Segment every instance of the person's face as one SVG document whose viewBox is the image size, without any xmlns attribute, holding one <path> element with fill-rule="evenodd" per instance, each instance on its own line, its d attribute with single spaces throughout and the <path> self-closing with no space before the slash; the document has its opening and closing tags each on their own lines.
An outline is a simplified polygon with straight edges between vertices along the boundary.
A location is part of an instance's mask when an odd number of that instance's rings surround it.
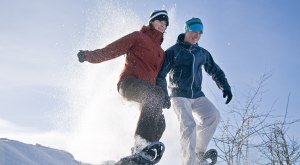
<svg viewBox="0 0 300 165">
<path fill-rule="evenodd" d="M 198 43 L 198 42 L 200 39 L 202 33 L 200 32 L 202 31 L 198 31 L 194 32 L 191 31 L 187 32 L 186 31 L 184 41 L 189 43 L 193 45 Z"/>
<path fill-rule="evenodd" d="M 157 30 L 163 33 L 164 33 L 167 27 L 166 25 L 166 21 L 162 20 L 163 21 L 156 20 L 152 22 L 153 27 Z"/>
</svg>

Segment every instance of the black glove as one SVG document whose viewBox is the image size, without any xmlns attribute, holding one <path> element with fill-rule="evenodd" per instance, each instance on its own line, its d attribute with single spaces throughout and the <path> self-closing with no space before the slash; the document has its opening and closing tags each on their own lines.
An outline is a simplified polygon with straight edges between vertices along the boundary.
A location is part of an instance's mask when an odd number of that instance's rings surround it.
<svg viewBox="0 0 300 165">
<path fill-rule="evenodd" d="M 87 51 L 80 50 L 77 55 L 78 57 L 79 62 L 84 63 L 82 62 L 86 61 L 86 57 L 85 54 Z"/>
<path fill-rule="evenodd" d="M 226 104 L 227 104 L 231 101 L 232 97 L 232 94 L 231 90 L 223 90 L 223 98 L 226 98 L 227 96 L 227 99 L 225 103 Z"/>
<path fill-rule="evenodd" d="M 164 109 L 169 109 L 171 106 L 170 97 L 169 96 L 165 96 L 165 98 L 163 106 Z"/>
</svg>

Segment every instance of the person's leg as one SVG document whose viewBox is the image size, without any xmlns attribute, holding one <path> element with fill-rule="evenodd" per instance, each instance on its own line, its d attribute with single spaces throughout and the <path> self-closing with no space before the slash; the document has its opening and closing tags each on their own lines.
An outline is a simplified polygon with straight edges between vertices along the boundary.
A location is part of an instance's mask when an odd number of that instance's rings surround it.
<svg viewBox="0 0 300 165">
<path fill-rule="evenodd" d="M 181 145 L 181 149 L 182 159 L 183 165 L 194 165 L 195 163 L 195 156 L 196 136 L 196 124 L 193 117 L 192 113 L 192 109 L 190 99 L 185 98 L 181 97 L 174 97 L 171 99 L 172 105 L 172 106 L 177 116 L 180 126 L 180 133 L 181 137 L 180 141 Z"/>
<path fill-rule="evenodd" d="M 162 107 L 158 107 L 157 104 L 150 102 L 157 102 L 161 101 L 157 99 L 160 97 L 155 96 L 151 98 L 150 98 L 144 103 L 141 104 L 141 113 L 138 121 L 137 128 L 135 134 L 140 136 L 151 142 L 159 141 L 165 129 L 165 121 L 164 116 L 162 113 Z M 150 93 L 155 93 L 155 91 L 151 91 Z"/>
<path fill-rule="evenodd" d="M 192 105 L 194 117 L 195 117 L 196 125 L 197 142 L 196 145 L 196 153 L 205 153 L 205 152 L 210 141 L 213 137 L 221 118 L 218 109 L 212 104 L 210 100 L 205 97 L 202 97 L 195 99 Z"/>
<path fill-rule="evenodd" d="M 165 129 L 165 121 L 164 117 L 162 113 L 162 108 L 164 99 L 164 95 L 162 90 L 158 87 L 145 81 L 137 79 L 133 77 L 128 77 L 119 83 L 119 91 L 121 95 L 130 101 L 134 101 L 140 103 L 141 109 L 141 113 L 137 125 L 135 136 L 144 139 L 149 142 L 159 141 Z"/>
</svg>

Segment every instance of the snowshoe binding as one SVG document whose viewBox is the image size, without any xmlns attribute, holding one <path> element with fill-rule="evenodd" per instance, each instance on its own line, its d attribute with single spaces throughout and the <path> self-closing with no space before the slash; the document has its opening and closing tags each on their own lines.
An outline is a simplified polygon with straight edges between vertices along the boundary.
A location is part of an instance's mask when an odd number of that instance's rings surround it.
<svg viewBox="0 0 300 165">
<path fill-rule="evenodd" d="M 160 142 L 155 142 L 153 143 L 152 143 L 146 147 L 140 152 L 123 158 L 114 165 L 153 165 L 159 162 L 164 152 L 165 148 L 164 144 Z"/>
</svg>

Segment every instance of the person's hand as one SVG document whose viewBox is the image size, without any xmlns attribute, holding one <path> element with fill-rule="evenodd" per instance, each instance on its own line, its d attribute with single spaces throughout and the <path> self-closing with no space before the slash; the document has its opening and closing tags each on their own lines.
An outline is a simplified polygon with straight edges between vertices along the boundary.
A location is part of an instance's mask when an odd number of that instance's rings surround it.
<svg viewBox="0 0 300 165">
<path fill-rule="evenodd" d="M 169 109 L 171 106 L 170 97 L 169 96 L 165 96 L 165 98 L 163 106 L 164 109 Z"/>
<path fill-rule="evenodd" d="M 77 55 L 78 57 L 79 62 L 84 63 L 82 62 L 86 61 L 86 57 L 85 54 L 87 51 L 80 50 Z"/>
<path fill-rule="evenodd" d="M 223 98 L 226 98 L 227 96 L 227 99 L 225 103 L 226 104 L 227 104 L 231 101 L 232 97 L 232 94 L 231 90 L 223 90 Z"/>
</svg>

